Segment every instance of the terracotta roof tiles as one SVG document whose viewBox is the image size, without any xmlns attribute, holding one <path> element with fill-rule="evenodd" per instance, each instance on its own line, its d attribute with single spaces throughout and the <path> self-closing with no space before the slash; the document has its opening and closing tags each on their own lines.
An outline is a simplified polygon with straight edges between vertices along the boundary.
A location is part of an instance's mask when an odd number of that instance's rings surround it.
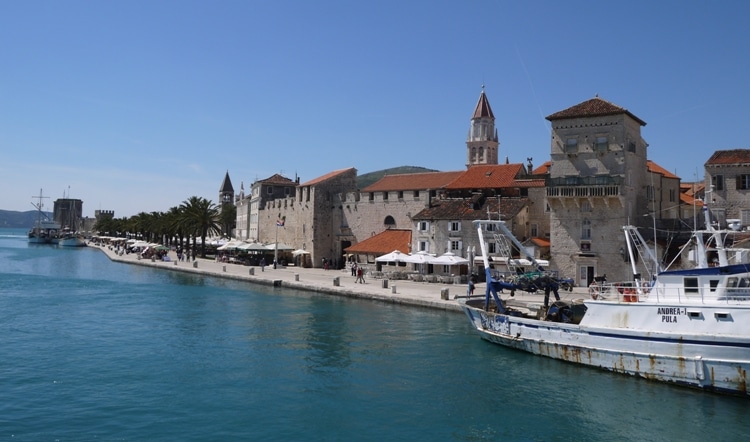
<svg viewBox="0 0 750 442">
<path fill-rule="evenodd" d="M 389 253 L 395 250 L 398 250 L 403 253 L 408 254 L 410 250 L 411 240 L 411 230 L 391 229 L 382 232 L 344 249 L 344 252 L 349 253 L 375 255 L 377 256 Z"/>
<path fill-rule="evenodd" d="M 522 164 L 505 164 L 503 165 L 473 165 L 465 172 L 455 180 L 446 186 L 446 190 L 463 190 L 501 188 L 508 188 L 515 187 L 514 183 L 517 178 L 521 177 L 524 170 Z"/>
<path fill-rule="evenodd" d="M 393 175 L 387 175 L 369 186 L 363 189 L 362 192 L 392 191 L 415 190 L 441 189 L 464 173 L 463 171 L 457 171 L 453 172 L 431 172 Z"/>
<path fill-rule="evenodd" d="M 552 163 L 551 161 L 547 161 L 532 171 L 532 175 L 542 175 L 549 174 Z"/>
<path fill-rule="evenodd" d="M 270 177 L 262 180 L 259 180 L 260 183 L 267 184 L 285 184 L 283 185 L 295 184 L 295 182 L 294 181 L 279 174 L 275 174 Z"/>
<path fill-rule="evenodd" d="M 550 240 L 544 238 L 534 237 L 529 240 L 538 247 L 545 247 L 550 248 L 551 244 Z"/>
<path fill-rule="evenodd" d="M 750 149 L 736 149 L 732 150 L 723 150 L 715 151 L 713 154 L 705 164 L 705 166 L 730 165 L 743 165 L 750 164 Z"/>
<path fill-rule="evenodd" d="M 421 211 L 412 217 L 413 220 L 467 220 L 472 221 L 478 219 L 486 219 L 488 212 L 492 214 L 500 213 L 501 219 L 506 220 L 511 219 L 517 215 L 528 203 L 528 198 L 509 198 L 485 197 L 478 195 L 473 198 L 453 198 L 434 201 L 432 206 Z"/>
<path fill-rule="evenodd" d="M 556 120 L 577 118 L 605 116 L 612 115 L 625 114 L 631 117 L 641 125 L 646 126 L 645 122 L 637 117 L 626 109 L 602 99 L 597 96 L 595 98 L 588 100 L 566 109 L 552 114 L 546 117 L 547 120 L 552 121 Z"/>
<path fill-rule="evenodd" d="M 647 171 L 660 174 L 667 178 L 679 179 L 679 177 L 665 169 L 651 160 L 647 160 Z"/>
<path fill-rule="evenodd" d="M 701 200 L 685 193 L 680 192 L 680 202 L 686 205 L 692 206 L 694 203 L 697 208 L 702 208 L 704 204 L 705 203 Z"/>
<path fill-rule="evenodd" d="M 356 169 L 352 168 L 342 169 L 333 171 L 312 180 L 305 182 L 299 186 L 308 186 L 315 185 L 333 178 L 344 173 Z"/>
<path fill-rule="evenodd" d="M 524 188 L 540 188 L 546 187 L 546 183 L 545 179 L 541 178 L 536 178 L 534 179 L 525 179 L 515 180 L 513 183 L 513 187 Z"/>
<path fill-rule="evenodd" d="M 680 191 L 688 195 L 692 196 L 703 191 L 705 187 L 705 182 L 680 182 Z"/>
</svg>

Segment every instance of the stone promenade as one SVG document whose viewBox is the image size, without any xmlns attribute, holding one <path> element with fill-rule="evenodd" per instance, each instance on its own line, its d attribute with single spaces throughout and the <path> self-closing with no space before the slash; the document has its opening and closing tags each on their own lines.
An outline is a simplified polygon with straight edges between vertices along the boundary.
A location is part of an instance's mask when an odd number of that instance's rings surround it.
<svg viewBox="0 0 750 442">
<path fill-rule="evenodd" d="M 254 284 L 297 289 L 326 294 L 379 301 L 383 302 L 440 309 L 450 311 L 461 311 L 455 296 L 465 296 L 467 292 L 467 284 L 446 284 L 400 280 L 366 279 L 366 283 L 356 283 L 349 270 L 327 270 L 313 268 L 281 267 L 266 266 L 264 270 L 257 266 L 247 266 L 198 258 L 193 262 L 178 262 L 173 251 L 169 255 L 173 261 L 166 262 L 147 259 L 139 259 L 135 253 L 119 255 L 107 245 L 100 246 L 88 244 L 105 252 L 112 261 L 135 265 L 139 265 L 162 269 L 166 271 L 177 271 L 238 280 Z M 562 299 L 574 299 L 583 298 L 586 292 L 578 287 L 571 292 L 559 292 Z M 543 301 L 543 294 L 528 294 L 516 291 L 516 298 Z M 482 295 L 485 291 L 485 285 L 479 282 L 475 289 L 475 295 Z M 503 297 L 509 297 L 507 293 Z"/>
</svg>

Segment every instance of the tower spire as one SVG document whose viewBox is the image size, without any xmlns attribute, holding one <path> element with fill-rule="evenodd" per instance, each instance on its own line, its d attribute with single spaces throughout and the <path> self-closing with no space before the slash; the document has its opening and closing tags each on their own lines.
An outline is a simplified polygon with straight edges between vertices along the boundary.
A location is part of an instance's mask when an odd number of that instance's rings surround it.
<svg viewBox="0 0 750 442">
<path fill-rule="evenodd" d="M 478 164 L 498 164 L 498 151 L 499 145 L 497 131 L 495 127 L 495 118 L 488 100 L 485 93 L 485 86 L 483 83 L 480 96 L 471 119 L 471 123 L 466 143 L 467 147 L 467 167 Z"/>
</svg>

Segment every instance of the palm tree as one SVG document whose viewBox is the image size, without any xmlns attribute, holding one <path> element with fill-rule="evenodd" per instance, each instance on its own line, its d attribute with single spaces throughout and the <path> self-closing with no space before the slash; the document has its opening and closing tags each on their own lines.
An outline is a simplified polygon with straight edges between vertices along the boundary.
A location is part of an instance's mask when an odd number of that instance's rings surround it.
<svg viewBox="0 0 750 442">
<path fill-rule="evenodd" d="M 181 204 L 180 208 L 183 212 L 183 221 L 186 232 L 192 233 L 196 237 L 198 233 L 201 238 L 201 257 L 205 259 L 205 238 L 210 234 L 217 234 L 222 231 L 219 222 L 219 208 L 211 201 L 201 197 L 193 196 Z"/>
<path fill-rule="evenodd" d="M 165 219 L 165 223 L 170 241 L 174 237 L 179 245 L 179 248 L 183 248 L 184 232 L 185 230 L 182 222 L 183 220 L 183 211 L 178 207 L 171 207 L 164 215 Z"/>
<path fill-rule="evenodd" d="M 220 209 L 220 221 L 222 228 L 222 232 L 224 236 L 231 237 L 232 232 L 236 225 L 236 217 L 237 211 L 236 207 L 232 204 L 223 204 Z"/>
</svg>

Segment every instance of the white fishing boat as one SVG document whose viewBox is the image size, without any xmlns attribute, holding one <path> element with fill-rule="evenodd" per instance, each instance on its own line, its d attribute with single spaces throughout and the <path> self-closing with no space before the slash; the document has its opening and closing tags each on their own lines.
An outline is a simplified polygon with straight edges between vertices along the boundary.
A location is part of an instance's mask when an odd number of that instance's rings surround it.
<svg viewBox="0 0 750 442">
<path fill-rule="evenodd" d="M 602 280 L 591 286 L 590 296 L 570 302 L 558 300 L 547 308 L 540 302 L 521 302 L 500 297 L 498 290 L 506 287 L 504 282 L 492 277 L 482 227 L 493 223 L 508 233 L 501 221 L 474 221 L 479 235 L 488 283 L 485 295 L 479 298 L 467 297 L 458 301 L 479 335 L 488 341 L 535 354 L 649 379 L 747 397 L 750 365 L 750 263 L 730 263 L 724 243 L 726 231 L 714 229 L 706 210 L 706 230 L 694 233 L 699 259 L 694 269 L 662 270 L 656 265 L 650 278 L 642 278 L 636 271 L 636 254 L 643 259 L 655 259 L 635 227 L 625 226 L 624 232 L 634 279 L 623 283 L 609 283 Z M 705 258 L 709 254 L 718 258 L 718 265 L 714 265 Z M 556 291 L 557 285 L 546 286 L 546 292 Z M 713 243 L 713 249 L 705 247 L 709 238 Z"/>
<path fill-rule="evenodd" d="M 86 245 L 84 236 L 68 229 L 64 229 L 60 234 L 58 238 L 58 245 L 64 247 L 85 247 Z"/>
</svg>

